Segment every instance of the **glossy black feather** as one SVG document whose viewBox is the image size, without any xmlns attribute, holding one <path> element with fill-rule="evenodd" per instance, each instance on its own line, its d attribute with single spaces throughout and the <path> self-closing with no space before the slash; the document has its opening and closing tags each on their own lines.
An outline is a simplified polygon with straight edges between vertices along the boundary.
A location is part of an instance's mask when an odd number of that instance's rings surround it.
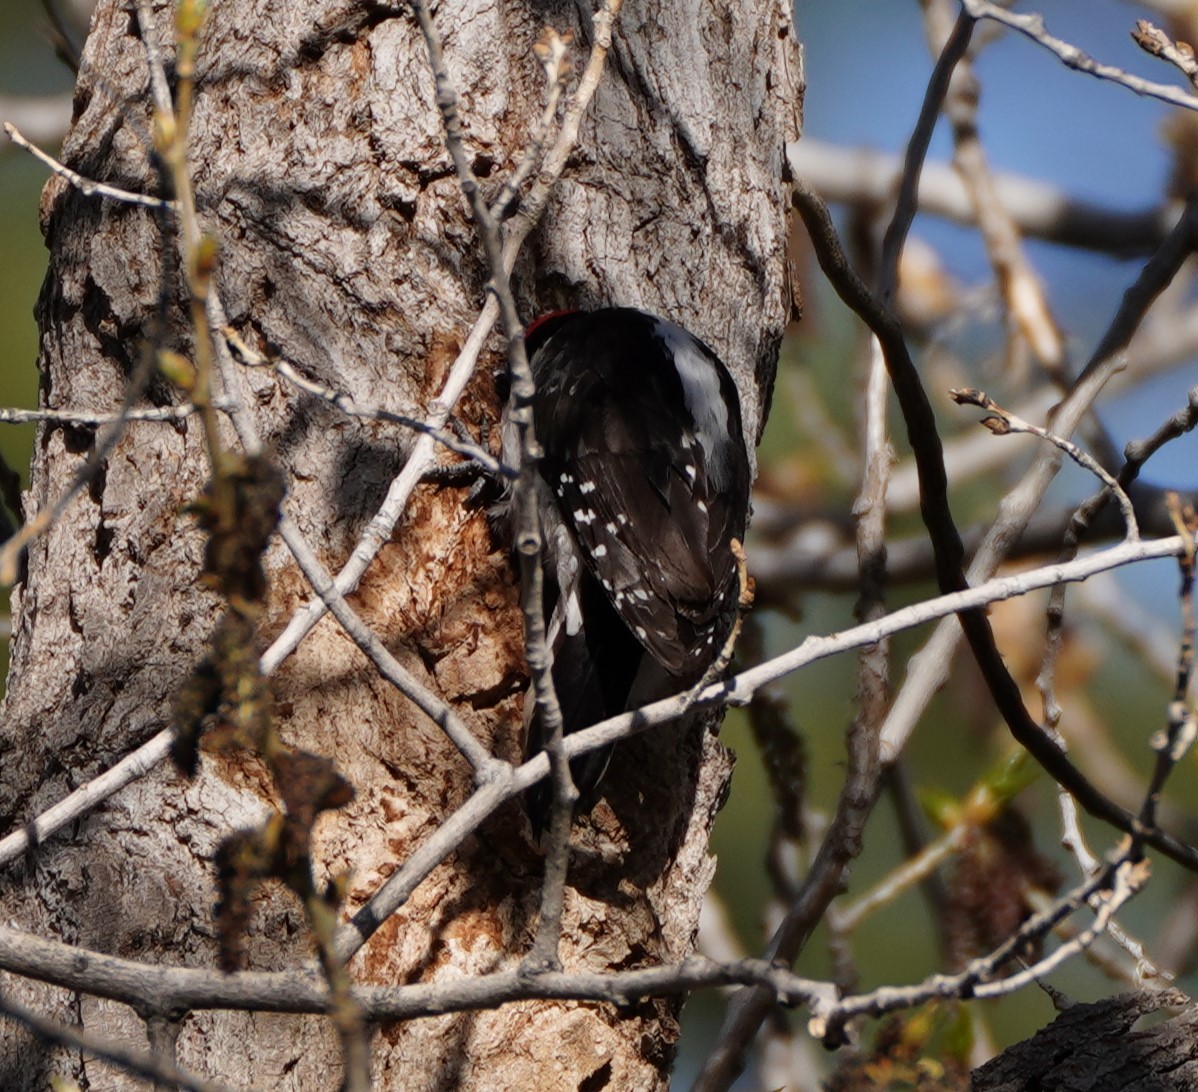
<svg viewBox="0 0 1198 1092">
<path fill-rule="evenodd" d="M 567 734 L 698 679 L 719 651 L 731 620 L 738 588 L 730 540 L 744 536 L 748 505 L 749 471 L 736 387 L 713 351 L 677 326 L 633 309 L 554 314 L 533 325 L 526 340 L 537 390 L 533 424 L 544 455 L 540 461 L 542 521 L 547 545 L 547 614 L 554 657 L 554 678 Z M 571 765 L 585 803 L 607 764 L 607 751 Z M 542 782 L 525 801 L 535 829 L 541 829 L 549 813 L 550 783 Z M 542 733 L 534 719 L 529 728 L 527 753 L 542 749 Z M 563 547 L 577 555 L 580 565 L 560 563 Z M 658 693 L 645 684 L 651 673 Z"/>
<path fill-rule="evenodd" d="M 637 639 L 672 676 L 697 678 L 715 655 L 736 589 L 736 571 L 730 548 L 731 538 L 744 538 L 749 474 L 735 387 L 725 368 L 705 345 L 677 327 L 629 308 L 556 316 L 534 330 L 532 363 L 537 392 L 534 421 L 544 456 L 539 468 L 577 542 L 589 570 L 602 584 L 617 612 Z M 676 358 L 660 333 L 665 328 L 686 339 L 687 348 L 715 372 L 721 398 L 730 409 L 726 445 L 709 453 L 700 442 L 678 373 Z"/>
</svg>

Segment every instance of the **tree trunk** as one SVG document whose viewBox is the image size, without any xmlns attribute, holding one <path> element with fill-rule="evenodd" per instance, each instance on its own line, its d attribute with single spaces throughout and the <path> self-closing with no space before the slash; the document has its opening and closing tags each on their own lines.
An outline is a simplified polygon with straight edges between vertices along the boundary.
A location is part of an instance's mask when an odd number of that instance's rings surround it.
<svg viewBox="0 0 1198 1092">
<path fill-rule="evenodd" d="M 486 270 L 443 141 L 424 42 L 407 9 L 347 0 L 225 0 L 211 6 L 203 34 L 189 150 L 203 228 L 221 241 L 217 286 L 229 323 L 249 346 L 282 354 L 306 377 L 396 411 L 424 416 L 485 297 Z M 694 0 L 629 0 L 574 156 L 515 272 L 524 316 L 559 305 L 633 304 L 674 318 L 708 341 L 735 370 L 750 434 L 758 434 L 786 317 L 783 143 L 797 134 L 798 65 L 789 10 L 775 0 L 740 0 L 726 10 Z M 184 510 L 208 476 L 202 431 L 194 416 L 179 424 L 133 423 L 89 487 L 33 546 L 14 600 L 14 646 L 0 742 L 0 812 L 5 830 L 28 820 L 169 724 L 174 696 L 205 649 L 221 605 L 199 582 L 204 537 Z M 130 958 L 202 968 L 214 965 L 214 851 L 231 832 L 258 824 L 276 801 L 258 758 L 206 751 L 191 782 L 164 763 L 3 874 L 2 914 L 32 932 Z M 607 799 L 575 827 L 562 945 L 565 969 L 608 970 L 675 960 L 691 951 L 701 898 L 715 868 L 706 842 L 732 763 L 710 734 L 672 730 L 622 743 L 606 781 Z M 470 769 L 437 727 L 385 682 L 328 617 L 274 676 L 281 732 L 289 744 L 333 758 L 357 797 L 318 826 L 318 878 L 351 869 L 348 909 L 358 907 L 471 791 Z M 447 700 L 496 756 L 519 761 L 524 670 L 515 581 L 507 553 L 460 489 L 421 486 L 351 602 L 407 669 Z M 679 1004 L 668 999 L 629 1007 L 539 1002 L 383 1026 L 372 1036 L 374 1077 L 381 1088 L 648 1089 L 666 1085 Z M 39 305 L 44 405 L 114 412 L 156 318 L 162 261 L 181 285 L 175 246 L 150 211 L 86 196 L 54 178 L 42 199 L 51 262 Z M 428 878 L 350 965 L 360 983 L 443 981 L 517 964 L 535 928 L 542 862 L 518 807 L 510 803 Z M 331 571 L 343 564 L 413 443 L 409 432 L 346 417 L 264 369 L 243 368 L 229 396 L 247 407 L 289 480 L 285 509 Z M 591 43 L 591 15 L 572 6 L 445 0 L 433 10 L 460 99 L 469 156 L 492 197 L 519 161 L 546 92 L 532 48 L 544 24 L 574 31 L 577 68 Z M 128 0 L 101 0 L 86 48 L 64 160 L 86 176 L 154 193 L 147 59 Z M 233 1082 L 308 1089 L 335 1087 L 342 1064 L 327 1018 L 202 1011 L 182 1016 L 177 1045 L 179 1064 Z M 100 1062 L 39 1045 L 0 1023 L 0 1087 L 41 1088 L 57 1073 L 94 1089 L 119 1084 Z M 309 934 L 295 896 L 271 887 L 257 901 L 247 943 L 249 967 L 280 970 L 311 960 Z M 144 1048 L 146 1027 L 128 1007 L 55 987 L 5 984 L 31 1004 L 113 1040 Z M 39 434 L 26 518 L 52 504 L 96 446 L 96 429 L 48 425 Z M 264 645 L 311 593 L 281 544 L 266 557 L 271 586 Z M 498 415 L 490 372 L 501 363 L 498 335 L 457 411 L 474 432 Z M 187 350 L 185 311 L 172 300 L 167 343 Z M 171 10 L 158 0 L 155 30 L 170 60 Z M 179 399 L 163 381 L 152 382 L 151 403 Z"/>
</svg>

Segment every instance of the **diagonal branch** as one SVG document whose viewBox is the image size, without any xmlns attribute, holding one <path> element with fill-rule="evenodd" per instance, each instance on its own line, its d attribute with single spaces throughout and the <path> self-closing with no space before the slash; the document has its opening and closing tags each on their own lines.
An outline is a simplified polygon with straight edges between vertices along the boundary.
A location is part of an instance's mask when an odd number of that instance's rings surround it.
<svg viewBox="0 0 1198 1092">
<path fill-rule="evenodd" d="M 969 589 L 912 604 L 878 619 L 825 636 L 810 635 L 795 648 L 727 680 L 710 685 L 698 695 L 687 692 L 611 718 L 564 739 L 566 755 L 571 759 L 673 720 L 692 709 L 746 705 L 757 691 L 814 662 L 887 639 L 909 628 L 1065 581 L 1078 581 L 1113 568 L 1154 558 L 1177 556 L 1184 547 L 1183 539 L 1177 537 L 1123 544 L 1064 565 L 1053 565 L 995 579 Z M 431 870 L 468 838 L 503 802 L 524 791 L 548 773 L 548 758 L 542 753 L 512 771 L 509 780 L 498 779 L 480 788 L 432 834 L 340 931 L 337 942 L 340 953 L 347 959 L 359 950 L 388 917 L 404 904 Z M 1141 831 L 1144 841 L 1191 870 L 1198 871 L 1198 849 L 1158 829 Z M 1134 817 L 1120 810 L 1121 829 L 1132 829 Z"/>
<path fill-rule="evenodd" d="M 938 583 L 945 595 L 969 588 L 962 566 L 964 550 L 949 508 L 946 478 L 934 415 L 893 313 L 878 304 L 846 262 L 824 204 L 800 183 L 795 186 L 796 204 L 816 244 L 822 268 L 843 299 L 879 337 L 906 422 L 909 440 L 917 462 L 921 486 L 921 511 L 934 547 Z M 984 611 L 968 610 L 960 613 L 960 623 L 1000 712 L 1014 736 L 1058 783 L 1066 787 L 1091 814 L 1125 832 L 1132 832 L 1135 819 L 1097 790 L 1026 711 L 1018 685 L 1003 664 Z M 1124 304 L 1154 287 L 1158 293 L 1170 276 L 1190 250 L 1189 216 L 1172 236 L 1171 254 L 1154 257 L 1138 283 L 1129 290 Z M 1119 346 L 1118 336 L 1109 331 L 1083 375 L 1083 380 L 1095 370 L 1095 361 L 1106 360 Z M 1130 336 L 1130 328 L 1118 331 L 1123 338 Z"/>
<path fill-rule="evenodd" d="M 156 1087 L 167 1086 L 193 1092 L 222 1092 L 225 1086 L 186 1072 L 169 1061 L 131 1050 L 74 1026 L 48 1018 L 0 994 L 0 1017 L 21 1024 L 42 1041 L 94 1056 L 131 1076 L 154 1082 Z"/>
<path fill-rule="evenodd" d="M 1133 75 L 1116 66 L 1097 61 L 1076 46 L 1050 33 L 1042 16 L 1037 13 L 1013 13 L 991 0 L 962 0 L 962 9 L 977 19 L 989 19 L 1008 27 L 1027 37 L 1052 53 L 1066 66 L 1076 71 L 1118 84 L 1140 95 L 1157 99 L 1171 105 L 1190 110 L 1198 110 L 1198 97 L 1173 86 L 1152 81 Z"/>
</svg>

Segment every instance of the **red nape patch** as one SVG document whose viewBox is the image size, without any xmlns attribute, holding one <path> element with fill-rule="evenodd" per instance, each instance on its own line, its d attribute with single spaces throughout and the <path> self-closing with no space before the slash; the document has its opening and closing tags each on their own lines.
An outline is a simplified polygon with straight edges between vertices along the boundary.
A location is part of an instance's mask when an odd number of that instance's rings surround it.
<svg viewBox="0 0 1198 1092">
<path fill-rule="evenodd" d="M 580 309 L 563 309 L 550 312 L 542 315 L 533 320 L 526 328 L 524 334 L 526 340 L 533 336 L 535 332 L 546 324 L 555 319 L 566 316 L 582 313 Z"/>
</svg>

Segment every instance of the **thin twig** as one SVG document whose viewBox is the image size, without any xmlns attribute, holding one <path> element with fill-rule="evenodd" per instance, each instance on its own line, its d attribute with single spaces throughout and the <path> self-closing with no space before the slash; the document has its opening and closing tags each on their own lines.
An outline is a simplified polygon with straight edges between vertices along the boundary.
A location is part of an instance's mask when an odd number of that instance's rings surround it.
<svg viewBox="0 0 1198 1092">
<path fill-rule="evenodd" d="M 862 849 L 864 824 L 878 796 L 883 771 L 879 761 L 878 735 L 889 700 L 890 674 L 889 641 L 882 641 L 859 649 L 857 669 L 857 712 L 847 732 L 848 767 L 833 821 L 815 858 L 809 877 L 791 898 L 791 909 L 802 905 L 811 913 L 826 891 L 835 894 L 845 870 Z M 857 520 L 856 545 L 860 592 L 853 612 L 860 621 L 868 621 L 884 615 L 887 583 L 887 556 L 885 542 L 887 482 L 895 456 L 888 439 L 886 419 L 889 387 L 886 365 L 877 337 L 869 336 L 864 419 L 861 423 L 863 456 L 862 483 L 852 510 Z M 838 985 L 845 989 L 853 981 L 848 944 L 835 944 Z M 792 962 L 805 938 L 793 941 L 793 955 L 782 939 L 775 953 Z M 810 882 L 822 872 L 826 878 L 822 884 Z M 811 898 L 814 890 L 820 890 L 818 898 Z"/>
<path fill-rule="evenodd" d="M 1186 407 L 1173 415 L 1147 440 L 1130 442 L 1125 449 L 1125 462 L 1117 477 L 1120 488 L 1125 492 L 1137 478 L 1148 459 L 1166 444 L 1192 430 L 1198 422 L 1198 387 L 1189 392 Z M 1037 682 L 1043 696 L 1046 716 L 1051 726 L 1060 718 L 1053 692 L 1053 677 L 1063 638 L 1065 590 L 1059 587 L 1052 592 L 1047 613 L 1048 621 L 1045 651 Z M 1112 490 L 1105 489 L 1090 498 L 1075 510 L 1066 529 L 1059 556 L 1063 561 L 1075 556 L 1080 543 L 1108 502 Z M 1191 200 L 1176 232 L 1187 233 L 1192 242 L 1198 229 L 1198 206 Z M 1178 246 L 1177 264 L 1184 259 L 1186 251 Z"/>
<path fill-rule="evenodd" d="M 164 116 L 172 114 L 174 108 L 157 33 L 157 28 L 151 0 L 136 0 L 139 35 L 146 55 L 151 93 L 156 111 Z"/>
<path fill-rule="evenodd" d="M 1113 980 L 1127 982 L 1137 986 L 1143 985 L 1146 981 L 1173 982 L 1174 975 L 1148 957 L 1142 942 L 1125 930 L 1114 917 L 1107 921 L 1105 933 L 1112 947 L 1117 948 L 1132 961 L 1132 966 L 1116 952 L 1107 952 L 1097 945 L 1088 948 L 1083 952 L 1087 960 Z M 1041 912 L 1047 911 L 1055 900 L 1042 891 L 1033 888 L 1025 893 L 1029 908 Z M 1054 934 L 1067 941 L 1075 940 L 1081 930 L 1067 922 L 1059 922 L 1053 929 Z"/>
<path fill-rule="evenodd" d="M 1198 424 L 1198 387 L 1193 387 L 1188 394 L 1186 407 L 1178 411 L 1166 421 L 1147 440 L 1128 442 L 1124 452 L 1126 462 L 1119 475 L 1120 484 L 1125 488 L 1137 477 L 1144 464 L 1166 444 L 1192 431 Z"/>
<path fill-rule="evenodd" d="M 1066 454 L 1077 464 L 1098 478 L 1116 499 L 1123 517 L 1127 538 L 1134 541 L 1140 537 L 1139 527 L 1131 500 L 1118 480 L 1103 468 L 1096 459 L 1077 445 L 1047 429 L 1033 424 L 1005 409 L 981 390 L 973 388 L 951 388 L 947 394 L 959 405 L 973 405 L 993 413 L 979 422 L 995 435 L 1024 434 L 1033 435 L 1050 443 Z"/>
<path fill-rule="evenodd" d="M 1137 20 L 1135 29 L 1131 35 L 1133 41 L 1148 54 L 1158 57 L 1173 65 L 1185 76 L 1194 87 L 1198 88 L 1198 61 L 1195 57 L 1193 49 L 1186 43 L 1174 42 L 1165 31 L 1147 20 Z"/>
<path fill-rule="evenodd" d="M 99 427 L 128 422 L 153 422 L 178 423 L 199 412 L 193 403 L 188 402 L 173 406 L 133 408 L 123 413 L 107 413 L 77 409 L 55 409 L 31 410 L 16 408 L 0 408 L 0 424 L 18 425 L 44 422 L 54 424 Z M 216 400 L 217 409 L 228 412 L 232 406 L 223 400 Z"/>
<path fill-rule="evenodd" d="M 894 902 L 900 895 L 932 876 L 940 866 L 963 848 L 972 832 L 966 823 L 957 823 L 947 832 L 926 845 L 919 853 L 888 872 L 879 882 L 851 902 L 837 906 L 836 925 L 839 932 L 850 933 L 875 911 Z"/>
<path fill-rule="evenodd" d="M 962 7 L 975 18 L 992 20 L 1017 31 L 1051 52 L 1068 67 L 1076 71 L 1118 84 L 1140 95 L 1153 98 L 1189 110 L 1198 110 L 1198 96 L 1190 95 L 1173 86 L 1154 82 L 1133 75 L 1118 67 L 1097 61 L 1079 48 L 1049 33 L 1042 15 L 1035 13 L 1023 14 L 1009 11 L 990 0 L 962 0 Z"/>
<path fill-rule="evenodd" d="M 1187 701 L 1194 664 L 1195 618 L 1193 599 L 1195 559 L 1195 533 L 1198 529 L 1198 519 L 1192 507 L 1183 508 L 1177 495 L 1172 495 L 1172 509 L 1176 525 L 1186 547 L 1178 559 L 1181 578 L 1179 597 L 1182 622 L 1182 635 L 1178 650 L 1176 679 L 1172 700 L 1169 704 L 1166 729 L 1155 734 L 1151 744 L 1156 755 L 1153 773 L 1146 791 L 1140 813 L 1141 820 L 1147 826 L 1155 825 L 1161 795 L 1166 781 L 1174 768 L 1193 744 L 1198 731 L 1198 717 Z"/>
<path fill-rule="evenodd" d="M 1045 369 L 1057 378 L 1064 377 L 1065 341 L 1053 316 L 1042 286 L 1024 251 L 1017 227 L 1001 201 L 978 132 L 980 85 L 968 56 L 956 68 L 945 102 L 945 114 L 953 129 L 954 164 L 969 193 L 979 231 L 1003 299 L 1012 336 L 1008 342 L 1008 356 L 1013 358 L 1020 345 L 1029 345 Z M 948 0 L 923 0 L 929 34 L 936 42 L 944 35 L 955 5 Z"/>
<path fill-rule="evenodd" d="M 746 705 L 758 690 L 816 661 L 886 639 L 913 626 L 1066 581 L 1077 581 L 1112 568 L 1154 558 L 1176 556 L 1184 547 L 1181 537 L 1124 544 L 1070 562 L 999 578 L 966 590 L 922 601 L 893 612 L 873 622 L 847 628 L 829 636 L 808 636 L 798 647 L 712 686 L 695 696 L 687 692 L 611 718 L 565 738 L 563 746 L 570 760 L 658 725 L 673 721 L 688 710 L 716 705 Z M 513 770 L 509 780 L 499 778 L 479 789 L 433 833 L 369 900 L 342 930 L 337 940 L 344 959 L 356 952 L 391 914 L 404 904 L 431 870 L 487 819 L 504 801 L 525 790 L 548 773 L 548 758 L 542 753 Z M 1198 871 L 1198 849 L 1156 829 L 1144 833 L 1146 842 L 1191 870 Z M 1106 801 L 1104 819 L 1126 832 L 1137 829 L 1135 817 Z"/>
<path fill-rule="evenodd" d="M 937 61 L 927 86 L 916 127 L 906 146 L 903 169 L 894 211 L 883 239 L 878 278 L 878 297 L 884 303 L 889 303 L 897 287 L 899 263 L 904 243 L 917 210 L 917 197 L 920 175 L 931 139 L 954 69 L 967 51 L 975 22 L 963 10 Z"/>
<path fill-rule="evenodd" d="M 80 787 L 0 840 L 0 868 L 34 850 L 59 830 L 88 813 L 126 786 L 152 770 L 170 755 L 174 734 L 169 727 L 158 733 L 108 770 Z"/>
<path fill-rule="evenodd" d="M 863 471 L 861 486 L 852 510 L 857 521 L 856 546 L 859 576 L 859 596 L 853 612 L 859 620 L 866 621 L 884 614 L 887 582 L 886 503 L 890 472 L 896 458 L 889 440 L 886 420 L 889 386 L 885 364 L 877 338 L 869 337 L 869 362 L 865 396 L 865 419 L 862 423 Z M 858 683 L 859 718 L 874 731 L 879 726 L 888 701 L 889 681 L 888 647 L 880 642 L 876 648 L 863 650 L 859 658 Z"/>
<path fill-rule="evenodd" d="M 149 1054 L 130 1050 L 99 1036 L 91 1034 L 77 1027 L 43 1016 L 0 993 L 0 1018 L 6 1018 L 22 1025 L 44 1042 L 93 1056 L 132 1076 L 154 1082 L 157 1087 L 171 1087 L 196 1092 L 221 1092 L 226 1086 L 186 1072 L 167 1060 L 154 1057 Z"/>
<path fill-rule="evenodd" d="M 547 102 L 531 133 L 520 163 L 507 179 L 492 207 L 492 215 L 501 222 L 507 219 L 519 194 L 520 189 L 536 169 L 541 159 L 547 135 L 556 117 L 561 97 L 572 69 L 569 48 L 573 40 L 572 32 L 568 31 L 560 35 L 551 27 L 546 27 L 533 50 L 543 68 L 549 88 Z"/>
<path fill-rule="evenodd" d="M 847 1021 L 862 1015 L 878 1016 L 940 998 L 989 998 L 1006 996 L 1043 977 L 1093 943 L 1104 932 L 1116 912 L 1142 889 L 1151 871 L 1145 862 L 1124 859 L 1054 902 L 1047 911 L 1030 916 L 1010 938 L 984 958 L 974 960 L 966 970 L 957 975 L 936 975 L 912 987 L 883 987 L 861 996 L 836 1000 L 823 1009 L 822 1000 L 817 998 L 808 1028 L 813 1036 L 832 1046 L 842 1041 L 842 1031 Z M 997 980 L 993 977 L 1005 964 L 1013 960 L 1030 941 L 1045 937 L 1059 922 L 1090 901 L 1097 900 L 1095 921 L 1090 927 L 1022 971 Z"/>
<path fill-rule="evenodd" d="M 15 144 L 24 149 L 49 168 L 53 173 L 62 177 L 86 196 L 98 196 L 126 204 L 136 205 L 158 210 L 175 210 L 175 203 L 169 200 L 129 191 L 84 177 L 45 152 L 24 137 L 12 122 L 4 122 L 4 131 Z"/>
<path fill-rule="evenodd" d="M 348 416 L 378 422 L 394 424 L 429 436 L 449 450 L 473 461 L 490 474 L 514 479 L 516 471 L 506 466 L 479 445 L 462 440 L 447 430 L 430 427 L 425 421 L 360 400 L 348 392 L 339 391 L 305 377 L 287 360 L 280 356 L 266 356 L 253 349 L 229 326 L 220 330 L 225 340 L 247 366 L 269 368 L 294 387 L 327 403 Z"/>
</svg>

